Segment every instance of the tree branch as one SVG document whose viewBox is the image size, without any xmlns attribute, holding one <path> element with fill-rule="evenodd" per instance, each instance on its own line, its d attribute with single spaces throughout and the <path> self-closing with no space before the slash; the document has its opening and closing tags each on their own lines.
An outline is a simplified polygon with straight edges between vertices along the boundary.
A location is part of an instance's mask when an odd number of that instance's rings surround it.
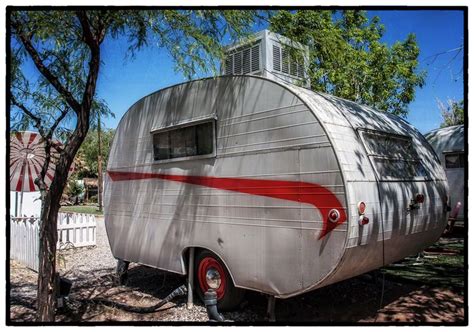
<svg viewBox="0 0 474 332">
<path fill-rule="evenodd" d="M 86 133 L 89 125 L 89 119 L 90 111 L 95 93 L 96 86 L 100 65 L 100 50 L 98 41 L 94 37 L 88 20 L 85 11 L 77 11 L 76 14 L 81 24 L 86 44 L 88 45 L 91 51 L 91 58 L 89 64 L 89 69 L 81 105 L 82 110 L 87 110 L 79 114 L 78 112 L 78 125 L 83 121 L 88 122 L 81 125 L 87 125 Z"/>
<path fill-rule="evenodd" d="M 98 25 L 96 33 L 96 40 L 97 40 L 99 44 L 101 44 L 105 36 L 106 29 L 105 28 L 108 23 L 108 16 L 106 11 L 100 11 L 100 15 L 98 17 Z"/>
<path fill-rule="evenodd" d="M 61 110 L 61 114 L 56 120 L 51 127 L 48 133 L 48 137 L 52 137 L 53 134 L 60 122 L 65 118 L 69 111 L 70 110 L 66 107 L 65 106 L 64 110 Z"/>
<path fill-rule="evenodd" d="M 15 97 L 11 93 L 11 102 L 20 109 L 35 122 L 35 126 L 38 130 L 42 138 L 46 141 L 52 145 L 54 145 L 58 152 L 62 152 L 63 149 L 60 147 L 56 147 L 55 143 L 52 138 L 55 129 L 68 113 L 68 109 L 63 110 L 61 115 L 56 119 L 55 123 L 51 126 L 50 130 L 46 133 L 42 124 L 41 118 L 35 115 L 30 111 L 21 103 L 18 102 Z"/>
<path fill-rule="evenodd" d="M 73 96 L 71 92 L 64 87 L 60 82 L 58 78 L 45 66 L 39 54 L 33 45 L 31 41 L 31 37 L 26 35 L 20 28 L 20 23 L 15 20 L 11 21 L 12 26 L 15 30 L 17 35 L 20 39 L 25 48 L 31 57 L 36 67 L 40 72 L 51 84 L 65 99 L 71 108 L 77 112 L 79 111 L 80 105 Z"/>
<path fill-rule="evenodd" d="M 84 40 L 91 50 L 97 48 L 98 48 L 98 42 L 94 36 L 92 32 L 90 23 L 85 11 L 76 11 L 76 15 L 78 18 L 82 28 Z"/>
<path fill-rule="evenodd" d="M 45 136 L 43 127 L 41 124 L 41 119 L 28 110 L 23 104 L 17 101 L 12 92 L 10 92 L 10 97 L 12 104 L 18 107 L 19 108 L 28 116 L 35 122 L 35 126 L 38 130 L 40 132 L 41 136 Z"/>
</svg>

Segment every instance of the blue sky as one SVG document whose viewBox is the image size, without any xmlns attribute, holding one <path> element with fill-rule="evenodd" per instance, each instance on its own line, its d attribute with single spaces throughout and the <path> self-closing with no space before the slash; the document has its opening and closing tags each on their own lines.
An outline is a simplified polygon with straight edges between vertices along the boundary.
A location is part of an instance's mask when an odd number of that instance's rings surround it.
<svg viewBox="0 0 474 332">
<path fill-rule="evenodd" d="M 436 101 L 437 98 L 444 102 L 449 98 L 458 100 L 463 98 L 463 52 L 454 51 L 442 54 L 441 53 L 458 48 L 463 44 L 463 11 L 447 10 L 385 10 L 383 11 L 368 11 L 369 17 L 379 16 L 386 29 L 382 41 L 390 45 L 399 40 L 404 40 L 409 33 L 415 33 L 421 51 L 420 58 L 420 70 L 427 70 L 426 83 L 424 87 L 417 89 L 415 99 L 409 106 L 409 113 L 407 120 L 424 133 L 439 126 L 442 120 Z M 99 76 L 98 87 L 98 96 L 107 102 L 111 110 L 117 116 L 105 120 L 106 127 L 115 128 L 122 116 L 131 105 L 144 96 L 155 91 L 168 86 L 186 81 L 185 77 L 180 73 L 174 71 L 174 64 L 166 51 L 153 47 L 143 49 L 133 59 L 125 58 L 128 45 L 125 39 L 114 40 L 106 40 L 102 47 L 102 55 L 103 65 Z M 255 31 L 260 30 L 266 26 L 255 27 Z"/>
<path fill-rule="evenodd" d="M 455 49 L 463 45 L 463 15 L 462 11 L 446 10 L 387 10 L 383 11 L 368 11 L 369 17 L 378 15 L 387 29 L 382 41 L 390 45 L 399 40 L 405 39 L 409 32 L 415 33 L 421 51 L 420 58 L 420 68 L 427 71 L 426 85 L 416 91 L 416 98 L 409 106 L 409 113 L 407 120 L 424 133 L 439 126 L 442 120 L 440 113 L 437 106 L 436 98 L 445 101 L 449 98 L 456 99 L 463 99 L 463 52 L 458 53 L 455 51 L 435 56 L 436 54 Z M 114 41 L 103 44 L 103 56 L 104 64 L 98 86 L 99 96 L 105 99 L 116 118 L 106 120 L 106 127 L 115 128 L 124 112 L 135 102 L 142 97 L 154 91 L 168 86 L 186 81 L 183 75 L 174 71 L 174 65 L 165 51 L 155 48 L 147 48 L 140 52 L 135 59 L 124 60 L 124 56 L 127 46 L 124 41 Z"/>
<path fill-rule="evenodd" d="M 404 39 L 408 33 L 412 32 L 416 34 L 418 44 L 420 48 L 420 69 L 427 71 L 426 83 L 424 87 L 416 90 L 416 97 L 409 107 L 410 111 L 407 120 L 424 133 L 439 126 L 442 120 L 436 101 L 436 97 L 444 102 L 449 98 L 458 100 L 463 98 L 464 89 L 463 80 L 463 50 L 458 53 L 454 51 L 436 56 L 437 54 L 458 48 L 463 45 L 463 12 L 451 10 L 421 11 L 413 10 L 411 11 L 377 11 L 369 12 L 369 16 L 379 16 L 386 28 L 386 32 L 383 41 L 390 45 L 396 41 Z"/>
</svg>

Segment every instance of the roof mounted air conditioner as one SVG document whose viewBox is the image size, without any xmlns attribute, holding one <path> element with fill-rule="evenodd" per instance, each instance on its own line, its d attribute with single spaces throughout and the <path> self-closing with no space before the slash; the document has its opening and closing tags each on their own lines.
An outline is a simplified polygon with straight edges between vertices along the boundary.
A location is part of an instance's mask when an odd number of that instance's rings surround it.
<svg viewBox="0 0 474 332">
<path fill-rule="evenodd" d="M 270 30 L 263 30 L 237 43 L 227 46 L 225 52 L 226 56 L 221 68 L 222 74 L 229 75 L 238 75 L 247 74 L 258 75 L 306 87 L 310 86 L 307 71 L 309 60 L 309 51 L 308 47 L 283 36 L 269 31 Z"/>
</svg>

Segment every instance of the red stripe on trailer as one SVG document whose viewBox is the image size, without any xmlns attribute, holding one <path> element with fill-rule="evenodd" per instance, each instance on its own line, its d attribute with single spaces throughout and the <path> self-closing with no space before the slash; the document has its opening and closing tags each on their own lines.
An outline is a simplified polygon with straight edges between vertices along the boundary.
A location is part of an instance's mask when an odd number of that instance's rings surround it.
<svg viewBox="0 0 474 332">
<path fill-rule="evenodd" d="M 195 176 L 175 175 L 152 173 L 118 172 L 116 171 L 107 171 L 113 181 L 120 181 L 150 179 L 160 179 L 198 185 L 212 188 L 238 192 L 252 195 L 268 197 L 310 204 L 316 207 L 321 213 L 323 217 L 323 228 L 320 233 L 319 240 L 339 225 L 345 222 L 347 218 L 345 211 L 338 199 L 331 191 L 317 184 L 312 183 L 289 181 L 236 178 L 226 178 Z M 332 222 L 328 221 L 330 209 L 337 209 L 340 213 L 340 219 L 336 222 Z"/>
</svg>

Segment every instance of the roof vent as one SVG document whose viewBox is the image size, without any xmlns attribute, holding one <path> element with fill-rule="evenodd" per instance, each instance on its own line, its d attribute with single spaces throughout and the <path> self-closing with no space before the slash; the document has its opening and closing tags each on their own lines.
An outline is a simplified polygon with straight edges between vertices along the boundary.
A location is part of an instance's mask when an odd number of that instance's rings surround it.
<svg viewBox="0 0 474 332">
<path fill-rule="evenodd" d="M 258 43 L 257 45 L 241 48 L 236 49 L 231 52 L 227 52 L 227 56 L 225 62 L 225 68 L 224 72 L 226 75 L 255 74 L 261 70 L 260 65 L 260 46 Z"/>
<path fill-rule="evenodd" d="M 252 64 L 251 69 L 252 67 L 252 72 L 256 72 L 260 71 L 260 45 L 256 45 L 251 48 L 252 58 Z"/>
<path fill-rule="evenodd" d="M 287 82 L 306 87 L 310 86 L 305 70 L 308 66 L 309 52 L 308 47 L 293 41 L 283 36 L 271 32 L 267 30 L 263 30 L 250 37 L 245 41 L 231 45 L 226 48 L 226 58 L 222 65 L 222 73 L 228 75 L 235 75 L 246 74 L 259 75 L 273 79 Z"/>
</svg>

